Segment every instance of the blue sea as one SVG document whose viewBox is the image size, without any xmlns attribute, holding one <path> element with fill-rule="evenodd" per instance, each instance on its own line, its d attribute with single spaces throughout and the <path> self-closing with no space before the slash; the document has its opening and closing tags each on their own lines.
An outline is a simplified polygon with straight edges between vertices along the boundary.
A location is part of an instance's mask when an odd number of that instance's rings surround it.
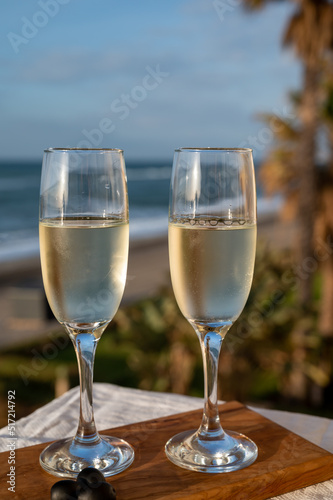
<svg viewBox="0 0 333 500">
<path fill-rule="evenodd" d="M 0 161 L 0 208 L 2 216 L 0 220 L 0 262 L 11 261 L 38 255 L 39 250 L 38 241 L 38 215 L 41 162 L 15 161 Z M 168 213 L 169 190 L 172 162 L 156 161 L 135 162 L 127 160 L 126 167 L 128 183 L 130 223 L 130 235 L 131 241 L 167 235 Z M 280 202 L 277 198 L 269 200 L 262 198 L 259 189 L 258 208 L 259 215 L 277 210 Z"/>
</svg>

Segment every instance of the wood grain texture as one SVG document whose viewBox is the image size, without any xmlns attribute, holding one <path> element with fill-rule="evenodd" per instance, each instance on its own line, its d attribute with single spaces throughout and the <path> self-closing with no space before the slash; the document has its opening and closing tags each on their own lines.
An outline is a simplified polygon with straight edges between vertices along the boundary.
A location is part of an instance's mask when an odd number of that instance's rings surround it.
<svg viewBox="0 0 333 500">
<path fill-rule="evenodd" d="M 164 446 L 167 440 L 176 433 L 199 426 L 202 414 L 201 410 L 193 411 L 172 416 L 116 428 L 102 433 L 121 437 L 131 443 L 135 450 L 135 460 L 130 468 L 118 475 L 108 479 L 116 489 L 118 500 L 178 500 L 182 499 L 201 500 L 225 499 L 246 500 L 250 499 L 261 500 L 333 478 L 333 455 L 236 402 L 231 402 L 220 406 L 222 424 L 225 429 L 235 430 L 244 433 L 258 444 L 259 454 L 257 461 L 249 467 L 236 472 L 217 474 L 208 474 L 186 471 L 169 462 L 164 453 Z M 0 453 L 0 498 L 16 500 L 45 500 L 50 498 L 50 488 L 58 479 L 47 474 L 39 465 L 39 455 L 46 445 L 43 444 L 16 450 L 16 493 L 7 490 L 7 482 L 9 469 L 7 452 Z"/>
</svg>

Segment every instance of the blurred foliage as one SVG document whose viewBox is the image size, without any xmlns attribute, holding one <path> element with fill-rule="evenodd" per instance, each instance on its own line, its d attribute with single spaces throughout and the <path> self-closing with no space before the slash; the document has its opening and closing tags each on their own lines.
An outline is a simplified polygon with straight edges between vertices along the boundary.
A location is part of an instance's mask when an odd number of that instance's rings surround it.
<svg viewBox="0 0 333 500">
<path fill-rule="evenodd" d="M 274 407 L 328 415 L 332 408 L 332 368 L 329 360 L 333 360 L 331 340 L 320 336 L 317 329 L 318 309 L 320 300 L 321 278 L 319 270 L 315 271 L 315 289 L 312 309 L 304 310 L 297 302 L 297 287 L 304 272 L 293 263 L 290 251 L 273 251 L 259 245 L 253 286 L 245 309 L 226 337 L 222 351 L 220 366 L 220 398 L 227 400 L 235 399 Z M 157 296 L 120 309 L 102 337 L 97 348 L 94 380 L 147 390 L 173 392 L 199 396 L 203 394 L 202 362 L 199 342 L 193 329 L 180 313 L 171 289 L 164 289 Z M 78 384 L 77 368 L 74 350 L 69 339 L 60 328 L 46 341 L 8 350 L 0 354 L 0 382 L 1 398 L 5 399 L 9 389 L 17 389 L 18 417 L 53 399 L 58 380 L 65 377 L 70 387 Z"/>
</svg>

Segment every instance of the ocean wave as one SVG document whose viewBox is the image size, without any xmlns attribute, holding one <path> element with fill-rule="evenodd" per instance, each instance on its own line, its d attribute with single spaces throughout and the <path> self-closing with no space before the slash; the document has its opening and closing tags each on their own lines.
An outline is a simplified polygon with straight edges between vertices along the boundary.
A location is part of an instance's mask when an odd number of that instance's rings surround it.
<svg viewBox="0 0 333 500">
<path fill-rule="evenodd" d="M 27 258 L 38 256 L 39 252 L 39 240 L 38 235 L 32 235 L 30 230 L 30 233 L 23 231 L 14 231 L 16 232 L 4 233 L 0 233 L 0 262 L 7 262 L 11 261 L 20 260 Z"/>
<path fill-rule="evenodd" d="M 142 241 L 146 239 L 154 238 L 168 235 L 167 234 L 168 228 L 168 215 L 161 215 L 149 220 L 145 219 L 138 219 L 130 222 L 130 241 Z"/>
</svg>

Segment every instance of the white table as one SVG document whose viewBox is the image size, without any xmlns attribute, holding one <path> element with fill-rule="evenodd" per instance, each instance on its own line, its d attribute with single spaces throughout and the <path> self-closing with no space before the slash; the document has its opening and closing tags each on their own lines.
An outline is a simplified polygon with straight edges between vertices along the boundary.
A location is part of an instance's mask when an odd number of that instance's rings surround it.
<svg viewBox="0 0 333 500">
<path fill-rule="evenodd" d="M 174 394 L 149 392 L 106 384 L 96 383 L 94 387 L 94 409 L 97 428 L 101 430 L 196 409 L 204 407 L 202 399 Z M 77 425 L 79 410 L 79 388 L 76 387 L 16 423 L 17 448 L 50 441 L 75 434 Z M 333 452 L 333 420 L 306 415 L 250 407 L 255 411 L 328 451 Z M 275 497 L 275 500 L 328 500 L 333 498 L 333 479 L 301 490 Z M 0 451 L 7 451 L 6 444 L 10 438 L 7 427 L 0 430 Z"/>
</svg>

